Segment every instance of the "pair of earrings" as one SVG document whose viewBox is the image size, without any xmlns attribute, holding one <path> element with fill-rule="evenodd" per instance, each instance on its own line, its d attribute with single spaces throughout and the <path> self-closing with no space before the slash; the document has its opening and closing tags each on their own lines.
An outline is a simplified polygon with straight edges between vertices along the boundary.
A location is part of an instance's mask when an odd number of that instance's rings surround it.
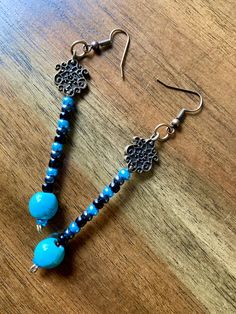
<svg viewBox="0 0 236 314">
<path fill-rule="evenodd" d="M 124 168 L 120 169 L 109 184 L 102 191 L 98 196 L 63 232 L 54 234 L 38 243 L 34 251 L 33 265 L 30 269 L 31 272 L 36 272 L 38 268 L 43 268 L 50 269 L 59 265 L 64 258 L 65 252 L 65 247 L 68 243 L 80 230 L 89 221 L 98 214 L 100 209 L 119 191 L 121 187 L 126 181 L 130 180 L 133 172 L 141 173 L 149 171 L 155 162 L 159 160 L 158 154 L 154 144 L 157 142 L 162 142 L 166 141 L 174 135 L 184 120 L 187 114 L 193 114 L 197 113 L 202 109 L 203 101 L 201 94 L 195 91 L 170 86 L 159 80 L 156 81 L 166 87 L 175 90 L 199 96 L 199 103 L 196 109 L 187 109 L 183 108 L 175 118 L 169 123 L 161 123 L 157 125 L 149 138 L 134 137 L 132 143 L 125 148 L 125 160 L 127 164 Z M 62 100 L 62 104 L 60 116 L 57 127 L 56 134 L 52 147 L 49 164 L 46 173 L 45 182 L 42 186 L 42 192 L 38 192 L 33 195 L 29 202 L 29 209 L 30 213 L 36 220 L 36 225 L 39 232 L 46 226 L 48 222 L 58 211 L 58 201 L 56 196 L 53 192 L 56 178 L 62 165 L 62 160 L 63 148 L 70 126 L 70 120 L 75 110 L 75 97 L 87 88 L 87 79 L 89 75 L 88 71 L 78 62 L 91 52 L 99 53 L 102 50 L 112 46 L 114 37 L 117 33 L 122 33 L 126 35 L 127 39 L 120 65 L 121 72 L 121 76 L 124 77 L 123 68 L 130 41 L 130 38 L 126 31 L 119 29 L 114 29 L 110 34 L 108 39 L 101 41 L 94 41 L 90 44 L 83 40 L 76 41 L 72 44 L 71 49 L 72 58 L 68 62 L 64 62 L 56 66 L 57 73 L 55 77 L 55 83 L 60 91 L 65 95 Z M 82 53 L 78 55 L 75 47 L 82 44 Z"/>
</svg>

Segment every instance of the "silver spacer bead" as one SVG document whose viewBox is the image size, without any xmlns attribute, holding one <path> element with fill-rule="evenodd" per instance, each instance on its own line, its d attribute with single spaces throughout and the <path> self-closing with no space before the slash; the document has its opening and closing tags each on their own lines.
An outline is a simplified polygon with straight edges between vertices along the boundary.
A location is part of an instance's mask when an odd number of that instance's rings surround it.
<svg viewBox="0 0 236 314">
<path fill-rule="evenodd" d="M 38 233 L 42 233 L 42 225 L 37 224 L 36 226 Z"/>
<path fill-rule="evenodd" d="M 29 272 L 31 273 L 35 273 L 38 269 L 39 267 L 35 264 L 34 264 L 30 267 Z"/>
</svg>

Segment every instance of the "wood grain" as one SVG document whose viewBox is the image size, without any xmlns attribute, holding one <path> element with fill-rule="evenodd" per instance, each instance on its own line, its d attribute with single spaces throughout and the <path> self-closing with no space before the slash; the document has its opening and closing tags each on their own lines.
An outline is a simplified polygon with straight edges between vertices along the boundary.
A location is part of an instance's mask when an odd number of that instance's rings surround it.
<svg viewBox="0 0 236 314">
<path fill-rule="evenodd" d="M 236 68 L 236 1 L 180 0 L 175 1 L 145 0 L 84 1 L 66 0 L 11 1 L 0 0 L 0 7 L 0 107 L 0 140 L 1 274 L 1 313 L 194 313 L 236 313 L 236 203 L 235 178 L 236 90 L 235 86 Z M 94 221 L 89 224 L 71 244 L 63 264 L 53 271 L 40 271 L 33 276 L 28 273 L 33 250 L 38 241 L 53 231 L 62 229 L 83 210 L 110 180 L 117 169 L 122 165 L 123 149 L 134 135 L 149 136 L 156 124 L 170 121 L 184 105 L 194 107 L 196 99 L 167 90 L 154 81 L 157 77 L 176 85 L 199 90 L 204 95 L 205 107 L 200 115 L 188 117 L 177 136 L 160 147 L 160 164 L 149 176 L 135 176 Z M 30 196 L 41 187 L 60 108 L 61 95 L 53 84 L 54 65 L 70 57 L 69 47 L 74 40 L 83 38 L 89 41 L 107 38 L 112 28 L 122 27 L 131 35 L 131 44 L 125 68 L 126 80 L 122 81 L 119 75 L 119 63 L 125 39 L 122 35 L 116 37 L 113 49 L 83 61 L 91 76 L 89 93 L 79 101 L 70 142 L 67 147 L 67 157 L 58 192 L 61 206 L 60 212 L 42 237 L 36 233 L 34 221 L 29 217 L 27 206 Z"/>
</svg>

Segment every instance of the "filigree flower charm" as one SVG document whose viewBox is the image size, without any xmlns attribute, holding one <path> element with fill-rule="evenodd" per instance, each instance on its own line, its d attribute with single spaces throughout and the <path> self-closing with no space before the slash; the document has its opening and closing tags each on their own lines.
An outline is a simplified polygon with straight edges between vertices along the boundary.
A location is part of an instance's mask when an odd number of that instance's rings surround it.
<svg viewBox="0 0 236 314">
<path fill-rule="evenodd" d="M 128 165 L 129 170 L 133 172 L 135 171 L 139 173 L 146 172 L 150 170 L 153 164 L 153 161 L 158 161 L 158 155 L 155 148 L 155 142 L 151 139 L 143 139 L 138 137 L 134 137 L 133 140 L 133 144 L 130 145 L 126 147 L 125 152 L 125 159 Z"/>
<path fill-rule="evenodd" d="M 55 83 L 58 87 L 59 90 L 68 96 L 72 97 L 76 94 L 78 94 L 84 89 L 87 87 L 87 82 L 86 78 L 89 74 L 87 70 L 80 65 L 76 59 L 72 59 L 67 62 L 68 63 L 64 62 L 61 64 L 56 65 L 56 69 L 58 72 L 55 76 Z"/>
</svg>

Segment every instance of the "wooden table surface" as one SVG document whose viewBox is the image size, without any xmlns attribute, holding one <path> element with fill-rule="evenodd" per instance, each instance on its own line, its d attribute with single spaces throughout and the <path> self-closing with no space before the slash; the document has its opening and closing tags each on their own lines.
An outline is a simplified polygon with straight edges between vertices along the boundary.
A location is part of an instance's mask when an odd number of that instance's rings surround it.
<svg viewBox="0 0 236 314">
<path fill-rule="evenodd" d="M 115 0 L 111 1 L 41 0 L 0 0 L 0 7 L 0 106 L 0 145 L 1 287 L 1 313 L 119 313 L 236 313 L 236 199 L 235 182 L 236 58 L 236 2 L 219 0 L 165 0 Z M 182 107 L 195 107 L 198 100 L 183 94 L 168 90 L 154 81 L 157 77 L 171 84 L 201 91 L 206 105 L 200 114 L 187 117 L 181 131 L 172 139 L 162 144 L 159 151 L 160 163 L 149 176 L 136 175 L 96 218 L 71 242 L 62 265 L 52 271 L 40 270 L 35 274 L 28 273 L 34 248 L 38 241 L 56 230 L 62 230 L 86 208 L 124 163 L 123 150 L 134 135 L 149 137 L 157 123 L 171 122 Z M 130 34 L 131 43 L 125 66 L 126 79 L 121 81 L 119 64 L 126 37 L 121 34 L 116 36 L 113 48 L 85 59 L 81 63 L 90 71 L 89 91 L 79 102 L 73 128 L 67 148 L 66 160 L 58 187 L 60 212 L 41 236 L 36 232 L 35 223 L 28 213 L 28 200 L 34 192 L 40 191 L 48 161 L 60 109 L 61 95 L 54 84 L 55 65 L 70 58 L 70 45 L 74 40 L 83 39 L 89 42 L 107 38 L 112 28 L 123 28 Z"/>
</svg>

